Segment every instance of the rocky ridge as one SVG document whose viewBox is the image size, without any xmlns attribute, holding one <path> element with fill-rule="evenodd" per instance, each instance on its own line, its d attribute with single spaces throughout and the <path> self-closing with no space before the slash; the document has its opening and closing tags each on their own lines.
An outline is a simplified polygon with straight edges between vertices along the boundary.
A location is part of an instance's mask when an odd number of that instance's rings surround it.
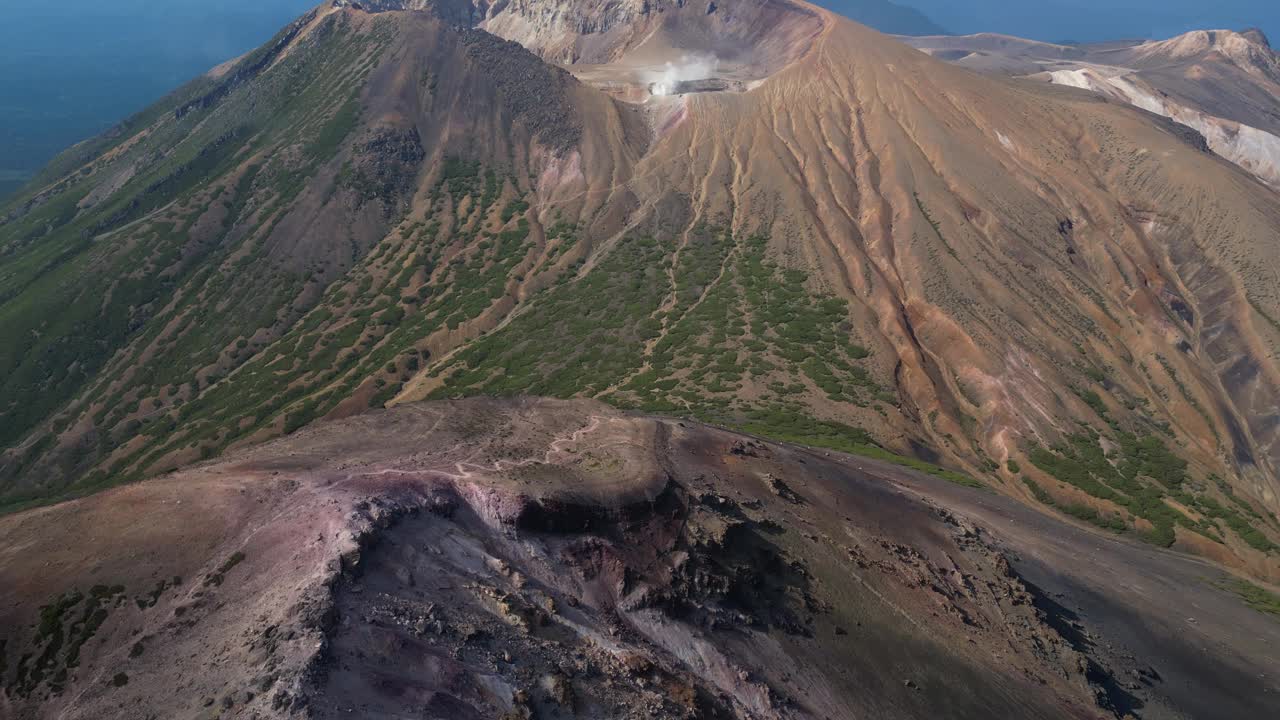
<svg viewBox="0 0 1280 720">
<path fill-rule="evenodd" d="M 126 711 L 168 717 L 316 718 L 413 714 L 434 718 L 817 718 L 874 712 L 883 717 L 980 717 L 1033 710 L 1038 717 L 1225 717 L 1268 712 L 1268 680 L 1247 669 L 1275 638 L 1276 625 L 1203 576 L 1204 566 L 1124 542 L 1092 550 L 1090 563 L 1051 563 L 1098 540 L 1054 520 L 1018 529 L 1030 517 L 1013 502 L 871 461 L 785 446 L 681 421 L 625 415 L 591 402 L 473 400 L 404 407 L 316 427 L 224 460 L 84 500 L 0 519 L 5 714 L 12 717 L 100 717 Z M 1141 589 L 1157 579 L 1184 584 L 1178 600 L 1158 599 Z M 62 531 L 70 522 L 101 543 L 69 542 Z M 1130 586 L 1112 585 L 1106 567 L 1132 573 Z M 49 638 L 77 638 L 75 659 Z M 104 609 L 86 632 L 81 608 Z M 1243 638 L 1226 645 L 1202 641 L 1223 632 Z M 18 550 L 33 541 L 49 548 L 40 558 Z M 1212 681 L 1188 691 L 1187 672 Z M 1161 630 L 1167 623 L 1184 624 L 1177 637 Z M 1198 605 L 1194 624 L 1182 615 Z"/>
</svg>

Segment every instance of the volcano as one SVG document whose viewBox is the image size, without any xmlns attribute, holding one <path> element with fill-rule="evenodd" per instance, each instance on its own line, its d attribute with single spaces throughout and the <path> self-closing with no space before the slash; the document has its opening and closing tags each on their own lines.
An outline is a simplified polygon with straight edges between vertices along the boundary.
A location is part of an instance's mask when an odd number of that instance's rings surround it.
<svg viewBox="0 0 1280 720">
<path fill-rule="evenodd" d="M 1263 584 L 1280 579 L 1280 264 L 1280 195 L 1256 175 L 1220 156 L 1194 127 L 1076 88 L 973 72 L 801 1 L 337 1 L 316 7 L 254 53 L 219 68 L 102 136 L 69 149 L 0 212 L 0 500 L 13 515 L 12 548 L 42 546 L 42 533 L 69 529 L 67 510 L 131 493 L 181 486 L 192 464 L 237 476 L 235 458 L 256 452 L 253 478 L 293 452 L 287 436 L 343 426 L 364 439 L 363 417 L 467 398 L 554 398 L 631 413 L 667 427 L 680 421 L 892 464 L 900 478 L 928 477 L 1055 514 L 1098 544 L 1125 546 L 1158 567 L 1172 551 L 1195 554 Z M 1026 585 L 1035 621 L 1056 629 L 1048 650 L 1010 629 L 1039 665 L 1022 680 L 991 680 L 993 699 L 955 705 L 957 717 L 1006 712 L 1027 677 L 1046 678 L 1045 715 L 1139 710 L 1090 669 L 1087 643 Z M 80 591 L 66 613 L 123 601 L 50 581 L 16 600 L 3 674 L 18 708 L 75 707 L 64 693 L 114 678 L 81 670 L 22 623 Z M 668 648 L 645 683 L 667 683 L 707 717 L 791 712 L 743 665 L 702 665 L 696 650 Z M 661 490 L 623 473 L 617 494 L 530 522 L 553 535 L 579 520 L 620 547 L 644 542 L 624 505 L 659 502 Z M 384 612 L 333 590 L 332 543 L 322 532 L 314 554 L 296 559 L 324 603 L 344 603 L 343 618 Z M 684 578 L 696 602 L 661 607 L 714 623 L 737 591 L 719 575 Z M 793 609 L 745 613 L 772 628 L 805 628 L 803 581 L 761 599 Z M 555 718 L 569 691 L 550 667 L 514 686 Z M 694 492 L 729 493 L 728 487 L 668 471 L 680 484 L 677 505 L 688 514 Z M 342 480 L 344 445 L 293 481 Z M 292 641 L 339 642 L 323 613 L 294 628 Z M 354 484 L 351 501 L 408 508 L 380 484 Z M 232 577 L 203 555 L 175 560 L 173 574 Z M 574 602 L 590 604 L 597 636 L 617 603 L 574 587 Z M 512 693 L 499 705 L 466 699 L 476 713 L 522 712 Z M 669 590 L 673 572 L 628 554 L 618 567 L 647 567 Z M 1254 611 L 1219 587 L 1205 592 L 1251 618 Z M 548 459 L 528 487 L 561 486 Z M 875 693 L 914 682 L 915 676 L 878 676 Z M 1185 709 L 1193 699 L 1154 694 L 1145 703 Z M 291 649 L 292 672 L 304 673 L 315 653 Z M 475 538 L 505 526 L 464 523 L 456 531 Z M 291 689 L 272 712 L 304 712 Z M 480 444 L 490 415 L 466 413 Z M 378 462 L 410 460 L 416 450 L 398 445 Z M 792 483 L 775 467 L 773 488 L 785 501 Z M 842 716 L 836 699 L 804 712 Z M 490 554 L 508 563 L 540 563 L 538 556 Z M 473 600 L 427 593 L 437 608 Z M 806 519 L 787 516 L 781 531 L 801 534 Z M 934 711 L 957 699 L 924 693 Z M 911 604 L 905 622 L 931 623 Z M 108 511 L 145 526 L 122 504 Z M 754 706 L 723 697 L 755 692 Z M 131 575 L 104 588 L 153 580 Z"/>
<path fill-rule="evenodd" d="M 12 663 L 0 711 L 11 717 L 194 717 L 657 718 L 994 717 L 1083 718 L 1267 717 L 1276 710 L 1275 680 L 1266 674 L 1280 630 L 1272 617 L 1248 608 L 1232 590 L 1241 581 L 1187 557 L 1094 535 L 999 496 L 876 460 L 782 445 L 686 421 L 622 412 L 593 400 L 474 399 L 405 405 L 311 428 L 211 463 L 42 510 L 0 518 L 0 623 Z"/>
</svg>

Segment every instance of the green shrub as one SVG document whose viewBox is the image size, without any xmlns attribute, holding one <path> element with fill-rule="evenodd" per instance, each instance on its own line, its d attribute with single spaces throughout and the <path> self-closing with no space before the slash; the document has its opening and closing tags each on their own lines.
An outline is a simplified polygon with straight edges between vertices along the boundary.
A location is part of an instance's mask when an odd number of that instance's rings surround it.
<svg viewBox="0 0 1280 720">
<path fill-rule="evenodd" d="M 1248 581 L 1234 579 L 1219 583 L 1219 587 L 1234 592 L 1242 598 L 1249 606 L 1257 611 L 1280 617 L 1280 596 Z"/>
<path fill-rule="evenodd" d="M 1055 499 L 1037 483 L 1029 477 L 1023 476 L 1022 480 L 1032 492 L 1033 496 L 1038 502 L 1051 507 L 1056 504 Z"/>
</svg>

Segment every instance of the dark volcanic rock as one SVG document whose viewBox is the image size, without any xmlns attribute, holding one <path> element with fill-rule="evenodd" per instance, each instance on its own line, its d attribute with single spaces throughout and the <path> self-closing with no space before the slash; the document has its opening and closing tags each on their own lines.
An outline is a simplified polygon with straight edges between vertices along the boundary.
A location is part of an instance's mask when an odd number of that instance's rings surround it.
<svg viewBox="0 0 1280 720">
<path fill-rule="evenodd" d="M 105 718 L 124 701 L 145 717 L 197 716 L 214 708 L 247 717 L 624 718 L 896 718 L 1267 717 L 1277 710 L 1271 679 L 1260 675 L 1280 628 L 1204 578 L 1209 566 L 1065 525 L 998 497 L 883 464 L 758 441 L 688 422 L 625 415 L 593 402 L 478 400 L 408 406 L 322 425 L 216 463 L 72 503 L 0 520 L 0 548 L 44 547 L 44 556 L 12 555 L 0 568 L 0 663 L 13 717 Z M 785 476 L 792 502 L 767 481 Z M 176 576 L 203 578 L 217 574 L 219 583 L 184 583 Z"/>
<path fill-rule="evenodd" d="M 499 90 L 502 102 L 518 121 L 522 122 L 537 139 L 556 151 L 564 151 L 577 144 L 582 137 L 582 126 L 569 102 L 567 87 L 576 82 L 568 72 L 546 63 L 517 43 L 499 38 L 482 30 L 467 29 L 459 31 L 469 59 L 492 77 Z"/>
</svg>

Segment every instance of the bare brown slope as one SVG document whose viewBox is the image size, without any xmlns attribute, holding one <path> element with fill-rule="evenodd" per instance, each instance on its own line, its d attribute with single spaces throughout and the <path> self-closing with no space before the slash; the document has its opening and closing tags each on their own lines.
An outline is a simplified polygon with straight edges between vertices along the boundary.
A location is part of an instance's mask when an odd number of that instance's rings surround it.
<svg viewBox="0 0 1280 720">
<path fill-rule="evenodd" d="M 1238 458 L 1256 493 L 1275 503 L 1276 403 L 1275 331 L 1251 305 L 1274 317 L 1274 228 L 1280 219 L 1275 196 L 1183 141 L 1178 134 L 1130 111 L 1066 94 L 1002 83 L 950 68 L 851 23 L 833 21 L 817 52 L 745 96 L 688 97 L 689 118 L 640 165 L 641 176 L 652 167 L 653 184 L 703 188 L 692 200 L 702 215 L 731 211 L 740 229 L 766 226 L 787 239 L 782 252 L 822 271 L 831 286 L 860 299 L 903 365 L 896 372 L 922 419 L 938 409 L 955 424 L 930 430 L 958 435 L 961 412 L 978 418 L 989 454 L 999 462 L 1017 443 L 1053 431 L 1045 416 L 1088 416 L 1058 390 L 1072 385 L 1071 365 L 1090 363 L 1117 370 L 1111 380 L 1140 398 L 1173 381 L 1154 359 L 1157 353 L 1188 381 L 1190 399 L 1175 391 L 1164 404 L 1169 417 L 1200 441 L 1202 457 Z M 1219 440 L 1191 403 L 1202 405 L 1215 427 L 1240 428 Z M 1177 303 L 1191 308 L 1185 319 L 1170 310 Z"/>
<path fill-rule="evenodd" d="M 1203 134 L 1210 148 L 1276 187 L 1280 180 L 1280 58 L 1259 31 L 1202 30 L 1160 41 L 1124 42 L 1066 47 L 992 35 L 900 39 L 933 55 L 981 71 L 1033 77 L 1038 80 L 1091 89 L 1103 95 L 1169 117 Z"/>
<path fill-rule="evenodd" d="M 720 5 L 703 2 L 625 0 L 621 2 L 559 2 L 543 0 L 518 0 L 489 8 L 479 26 L 495 34 L 520 43 L 550 61 L 572 65 L 675 61 L 682 52 L 716 56 L 725 61 L 749 65 L 766 74 L 787 64 L 806 52 L 812 35 L 822 28 L 820 16 L 810 8 L 784 0 L 751 0 Z"/>
<path fill-rule="evenodd" d="M 877 463 L 787 447 L 686 422 L 628 415 L 593 402 L 474 400 L 404 407 L 319 426 L 225 460 L 74 502 L 0 519 L 0 655 L 6 658 L 0 716 L 90 718 L 135 714 L 169 717 L 394 717 L 409 713 L 428 718 L 569 717 L 708 718 L 939 717 L 1242 717 L 1274 714 L 1275 680 L 1263 674 L 1280 626 L 1216 586 L 1223 574 L 1172 554 L 1093 536 L 979 491 L 963 491 Z"/>
</svg>

